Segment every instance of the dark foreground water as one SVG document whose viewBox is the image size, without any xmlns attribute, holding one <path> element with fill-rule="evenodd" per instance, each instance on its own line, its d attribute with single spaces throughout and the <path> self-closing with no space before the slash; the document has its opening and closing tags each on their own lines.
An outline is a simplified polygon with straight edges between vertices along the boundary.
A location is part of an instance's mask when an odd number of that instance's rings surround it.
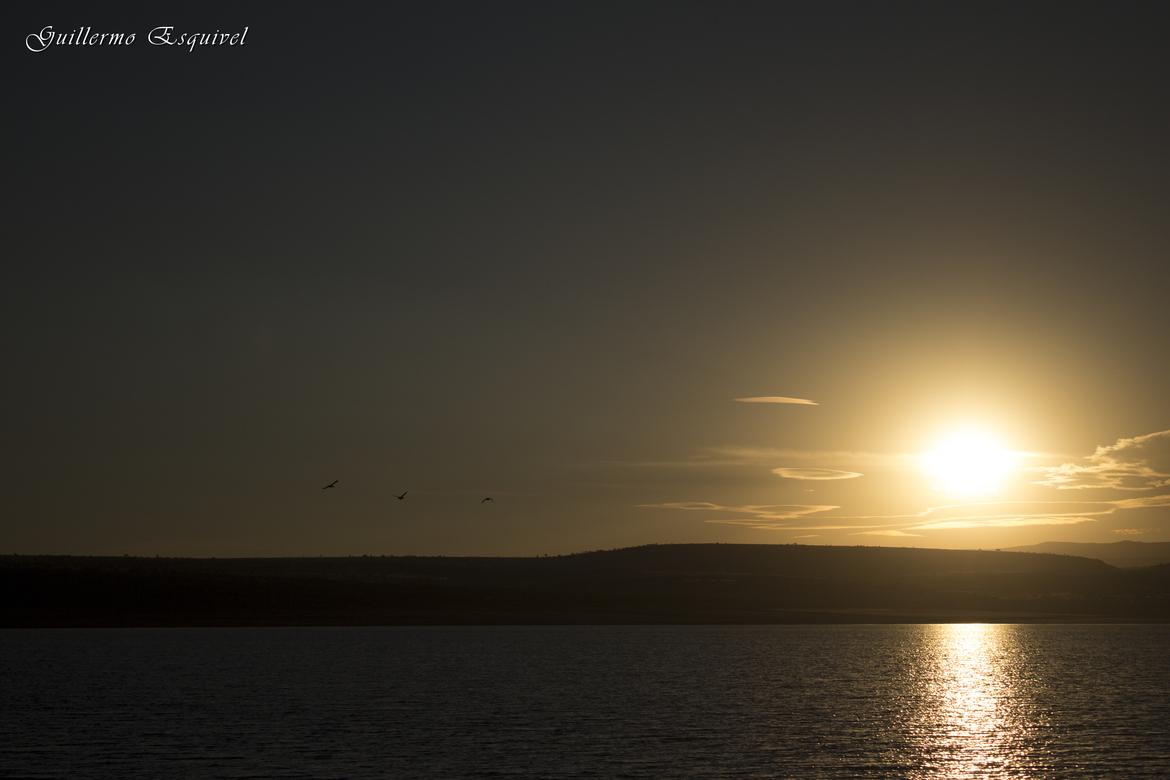
<svg viewBox="0 0 1170 780">
<path fill-rule="evenodd" d="M 649 777 L 1170 777 L 1170 626 L 1053 626 L 964 624 L 914 626 L 293 628 L 285 629 L 0 630 L 0 777 L 161 778 Z"/>
</svg>

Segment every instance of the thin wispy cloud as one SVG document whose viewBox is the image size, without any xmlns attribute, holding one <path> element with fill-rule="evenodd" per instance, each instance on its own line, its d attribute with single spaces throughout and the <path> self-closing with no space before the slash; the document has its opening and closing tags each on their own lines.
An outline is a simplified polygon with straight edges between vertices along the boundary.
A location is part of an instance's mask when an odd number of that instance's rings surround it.
<svg viewBox="0 0 1170 780">
<path fill-rule="evenodd" d="M 747 515 L 756 520 L 769 520 L 773 521 L 798 519 L 807 515 L 838 509 L 837 505 L 817 505 L 795 504 L 771 505 L 726 505 L 703 501 L 680 501 L 637 505 L 641 508 L 710 512 L 715 512 L 736 515 Z"/>
<path fill-rule="evenodd" d="M 1115 514 L 1120 511 L 1164 507 L 1170 506 L 1170 494 L 1109 501 L 1071 502 L 1052 502 L 988 503 L 969 508 L 962 505 L 953 505 L 928 509 L 924 515 L 929 521 L 909 526 L 913 530 L 943 530 L 982 527 L 1015 527 L 1037 525 L 1069 525 L 1096 521 L 1098 518 Z"/>
<path fill-rule="evenodd" d="M 1037 515 L 1035 516 L 1014 516 L 979 518 L 969 518 L 945 521 L 938 521 L 912 526 L 912 530 L 953 530 L 983 528 L 1006 528 L 1036 526 L 1052 526 L 1073 525 L 1097 521 L 1094 517 L 1076 516 L 1063 516 L 1057 515 L 1049 516 Z"/>
<path fill-rule="evenodd" d="M 754 396 L 750 397 L 740 397 L 732 400 L 740 403 L 763 404 L 777 404 L 804 405 L 819 406 L 817 402 L 807 399 L 793 397 L 779 396 Z"/>
<path fill-rule="evenodd" d="M 809 525 L 810 516 L 839 509 L 836 505 L 787 504 L 783 505 L 727 505 L 704 501 L 683 501 L 637 505 L 642 508 L 707 512 L 717 515 L 703 521 L 714 524 L 744 526 L 760 530 L 801 531 L 828 531 L 869 529 L 890 527 L 890 524 L 856 523 L 834 524 L 830 522 Z"/>
<path fill-rule="evenodd" d="M 1108 502 L 1122 509 L 1139 509 L 1163 507 L 1170 507 L 1170 494 L 1161 494 L 1157 495 L 1124 499 Z"/>
<path fill-rule="evenodd" d="M 619 467 L 642 468 L 689 468 L 745 466 L 766 466 L 775 467 L 778 462 L 799 462 L 817 468 L 823 467 L 835 470 L 849 470 L 848 467 L 885 470 L 912 467 L 916 456 L 908 453 L 831 450 L 805 450 L 789 448 L 772 448 L 730 445 L 700 447 L 686 458 L 676 459 L 633 461 L 607 461 L 602 465 Z"/>
<path fill-rule="evenodd" d="M 864 476 L 862 473 L 849 471 L 825 468 L 806 468 L 780 467 L 772 469 L 773 473 L 785 479 L 824 481 L 841 480 L 858 478 Z"/>
<path fill-rule="evenodd" d="M 1118 439 L 1114 444 L 1098 446 L 1092 454 L 1078 462 L 1068 462 L 1055 466 L 1037 468 L 1046 477 L 1035 484 L 1065 490 L 1104 489 L 1139 491 L 1170 487 L 1170 429 L 1137 436 Z"/>
<path fill-rule="evenodd" d="M 745 465 L 772 465 L 785 462 L 796 462 L 802 464 L 801 468 L 820 468 L 842 471 L 859 469 L 888 471 L 897 469 L 914 468 L 917 455 L 910 453 L 851 450 L 823 450 L 757 447 L 732 445 L 702 447 L 696 454 L 696 458 L 715 460 L 725 463 L 733 463 Z"/>
<path fill-rule="evenodd" d="M 980 528 L 1001 528 L 1054 525 L 1069 525 L 1095 521 L 1097 517 L 1113 514 L 1119 509 L 1115 502 L 1066 502 L 1044 501 L 1009 502 L 1005 501 L 933 506 L 913 515 L 864 515 L 853 518 L 860 520 L 902 520 L 897 525 L 901 530 L 914 531 L 949 530 Z M 827 518 L 834 521 L 839 517 Z"/>
<path fill-rule="evenodd" d="M 646 505 L 664 509 L 707 512 L 704 522 L 806 534 L 836 532 L 887 537 L 920 536 L 926 533 L 966 529 L 1068 526 L 1091 523 L 1123 511 L 1170 508 L 1170 493 L 1153 491 L 1170 486 L 1170 430 L 1120 439 L 1098 449 L 1080 461 L 1033 469 L 1046 475 L 1038 484 L 1065 490 L 1111 488 L 1128 491 L 1148 491 L 1153 494 L 1106 500 L 1068 501 L 1062 500 L 965 502 L 927 507 L 921 511 L 899 514 L 843 514 L 840 506 L 823 504 L 731 505 L 702 501 L 674 502 Z M 783 479 L 811 483 L 857 479 L 867 473 L 895 473 L 916 465 L 917 457 L 909 453 L 800 450 L 727 445 L 702 448 L 685 461 L 655 465 L 720 466 L 767 466 L 771 474 Z"/>
<path fill-rule="evenodd" d="M 714 512 L 722 515 L 704 520 L 710 523 L 745 526 L 762 530 L 814 532 L 841 531 L 885 536 L 920 535 L 914 532 L 991 528 L 1011 528 L 1033 526 L 1063 526 L 1095 522 L 1098 518 L 1115 514 L 1120 511 L 1170 506 L 1170 494 L 1108 501 L 1053 501 L 991 502 L 934 506 L 917 513 L 877 515 L 825 515 L 842 507 L 831 505 L 725 505 L 708 502 L 667 502 L 640 506 L 652 508 Z"/>
</svg>

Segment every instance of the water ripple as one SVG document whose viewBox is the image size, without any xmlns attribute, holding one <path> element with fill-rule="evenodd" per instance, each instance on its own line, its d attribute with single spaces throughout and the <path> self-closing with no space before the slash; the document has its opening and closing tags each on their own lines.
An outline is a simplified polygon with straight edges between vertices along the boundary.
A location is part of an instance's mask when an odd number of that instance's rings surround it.
<svg viewBox="0 0 1170 780">
<path fill-rule="evenodd" d="M 37 778 L 378 778 L 441 777 L 642 778 L 687 777 L 914 778 L 1170 777 L 1170 626 L 1030 626 L 966 624 L 926 626 L 324 628 L 0 631 L 0 776 Z"/>
</svg>

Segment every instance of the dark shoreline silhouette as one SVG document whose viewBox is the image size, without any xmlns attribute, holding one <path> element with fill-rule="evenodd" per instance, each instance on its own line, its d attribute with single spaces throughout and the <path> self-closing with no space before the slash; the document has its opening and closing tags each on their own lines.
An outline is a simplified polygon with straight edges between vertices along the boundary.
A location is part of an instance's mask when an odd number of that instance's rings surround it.
<svg viewBox="0 0 1170 780">
<path fill-rule="evenodd" d="M 1138 568 L 1170 563 L 1170 542 L 1145 542 L 1128 540 L 1109 543 L 1048 542 L 1033 545 L 1005 548 L 1005 550 L 1015 552 L 1045 553 L 1098 559 L 1118 568 Z"/>
<path fill-rule="evenodd" d="M 560 556 L 524 558 L 480 557 L 184 558 L 5 555 L 0 558 L 0 626 L 202 626 L 285 625 L 877 623 L 889 622 L 1170 622 L 1170 565 L 1121 570 L 1094 559 L 1060 555 L 991 551 L 829 546 L 696 544 L 647 546 Z"/>
</svg>

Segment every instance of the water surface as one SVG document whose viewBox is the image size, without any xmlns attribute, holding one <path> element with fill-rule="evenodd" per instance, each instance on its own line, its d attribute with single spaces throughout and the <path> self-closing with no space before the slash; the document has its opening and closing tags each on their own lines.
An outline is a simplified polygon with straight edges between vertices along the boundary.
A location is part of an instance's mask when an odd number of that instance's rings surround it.
<svg viewBox="0 0 1170 780">
<path fill-rule="evenodd" d="M 669 777 L 1167 777 L 1170 769 L 1170 625 L 955 625 L 885 626 L 470 627 L 0 630 L 0 777 L 132 778 Z"/>
</svg>

